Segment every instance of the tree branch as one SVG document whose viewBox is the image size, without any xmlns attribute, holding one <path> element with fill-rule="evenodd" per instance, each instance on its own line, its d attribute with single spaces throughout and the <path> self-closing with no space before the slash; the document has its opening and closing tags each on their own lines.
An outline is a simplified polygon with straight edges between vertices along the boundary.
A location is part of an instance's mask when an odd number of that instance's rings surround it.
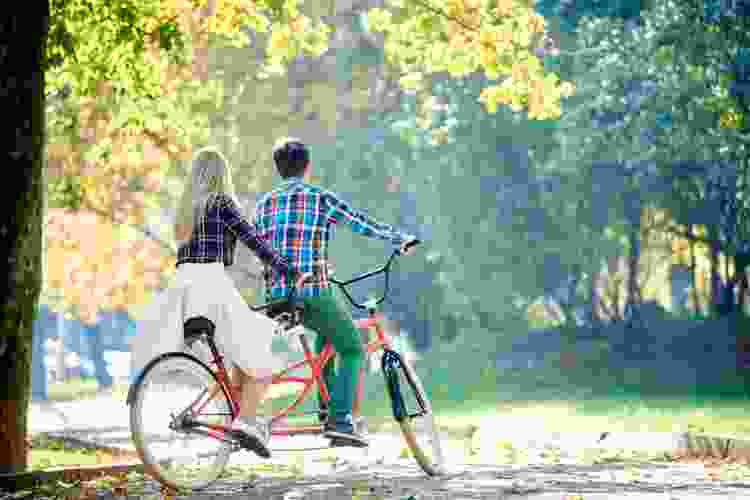
<svg viewBox="0 0 750 500">
<path fill-rule="evenodd" d="M 426 9 L 439 16 L 441 16 L 451 21 L 455 22 L 461 26 L 466 30 L 479 33 L 481 31 L 480 27 L 474 27 L 469 25 L 462 20 L 458 18 L 451 16 L 441 9 L 440 9 L 420 0 L 410 0 L 414 3 Z M 491 43 L 483 42 L 482 44 L 490 48 L 494 48 Z M 520 46 L 514 40 L 512 45 Z M 492 19 L 497 21 L 497 18 Z"/>
<path fill-rule="evenodd" d="M 462 20 L 449 15 L 444 11 L 429 4 L 420 0 L 411 0 L 416 4 L 423 7 L 432 12 L 447 19 L 455 22 L 463 27 L 467 30 L 477 32 L 479 31 L 479 28 L 470 26 L 463 22 Z"/>
</svg>

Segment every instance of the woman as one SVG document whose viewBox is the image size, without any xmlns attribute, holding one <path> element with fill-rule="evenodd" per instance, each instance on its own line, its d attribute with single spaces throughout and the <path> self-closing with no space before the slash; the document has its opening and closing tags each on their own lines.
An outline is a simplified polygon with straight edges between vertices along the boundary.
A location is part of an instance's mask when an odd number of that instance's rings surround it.
<svg viewBox="0 0 750 500">
<path fill-rule="evenodd" d="M 270 456 L 263 431 L 256 427 L 255 417 L 257 406 L 267 389 L 272 366 L 271 346 L 274 322 L 263 314 L 254 312 L 245 303 L 225 269 L 232 264 L 238 238 L 262 260 L 278 270 L 287 273 L 291 272 L 286 260 L 255 234 L 255 230 L 242 215 L 232 184 L 229 165 L 220 152 L 213 148 L 203 148 L 194 155 L 191 177 L 186 184 L 180 204 L 175 229 L 178 246 L 177 270 L 171 286 L 149 306 L 140 323 L 142 340 L 147 338 L 149 355 L 141 351 L 140 362 L 143 366 L 155 355 L 165 351 L 182 349 L 182 329 L 184 322 L 191 317 L 204 316 L 215 323 L 215 339 L 218 347 L 234 366 L 232 378 L 241 385 L 240 417 L 235 421 L 234 430 L 242 445 L 266 458 Z"/>
</svg>

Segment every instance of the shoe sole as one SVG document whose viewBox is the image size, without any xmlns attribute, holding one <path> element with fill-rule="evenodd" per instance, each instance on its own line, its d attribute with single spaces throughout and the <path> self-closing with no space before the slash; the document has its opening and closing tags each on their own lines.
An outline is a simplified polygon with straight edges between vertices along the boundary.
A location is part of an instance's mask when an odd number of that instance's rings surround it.
<svg viewBox="0 0 750 500">
<path fill-rule="evenodd" d="M 267 459 L 271 457 L 270 451 L 257 437 L 238 430 L 232 431 L 232 436 L 239 441 L 240 445 L 245 449 L 254 452 L 259 456 Z"/>
<path fill-rule="evenodd" d="M 330 445 L 333 447 L 345 446 L 350 447 L 368 447 L 369 443 L 363 439 L 358 437 L 355 437 L 350 434 L 333 431 L 326 431 L 323 435 L 331 440 Z"/>
</svg>

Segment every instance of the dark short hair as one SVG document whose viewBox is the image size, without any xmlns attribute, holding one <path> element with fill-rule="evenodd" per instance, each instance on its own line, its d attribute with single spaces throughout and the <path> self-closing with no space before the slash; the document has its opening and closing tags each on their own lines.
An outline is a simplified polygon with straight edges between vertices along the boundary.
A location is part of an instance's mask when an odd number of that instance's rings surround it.
<svg viewBox="0 0 750 500">
<path fill-rule="evenodd" d="M 273 150 L 273 159 L 279 174 L 283 178 L 302 176 L 310 158 L 309 151 L 305 144 L 296 139 L 287 139 L 279 141 Z"/>
</svg>

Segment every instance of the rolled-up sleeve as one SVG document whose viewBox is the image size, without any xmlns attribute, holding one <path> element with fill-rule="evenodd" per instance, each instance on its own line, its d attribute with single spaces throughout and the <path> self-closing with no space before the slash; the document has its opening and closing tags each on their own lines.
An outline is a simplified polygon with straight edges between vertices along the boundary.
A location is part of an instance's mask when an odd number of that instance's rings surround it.
<svg viewBox="0 0 750 500">
<path fill-rule="evenodd" d="M 355 233 L 391 242 L 395 245 L 400 245 L 411 238 L 410 236 L 398 231 L 390 225 L 382 223 L 369 216 L 362 211 L 356 210 L 347 203 L 331 192 L 325 192 L 323 197 L 326 207 L 328 220 L 332 223 L 337 224 L 341 222 L 347 223 Z"/>
</svg>

